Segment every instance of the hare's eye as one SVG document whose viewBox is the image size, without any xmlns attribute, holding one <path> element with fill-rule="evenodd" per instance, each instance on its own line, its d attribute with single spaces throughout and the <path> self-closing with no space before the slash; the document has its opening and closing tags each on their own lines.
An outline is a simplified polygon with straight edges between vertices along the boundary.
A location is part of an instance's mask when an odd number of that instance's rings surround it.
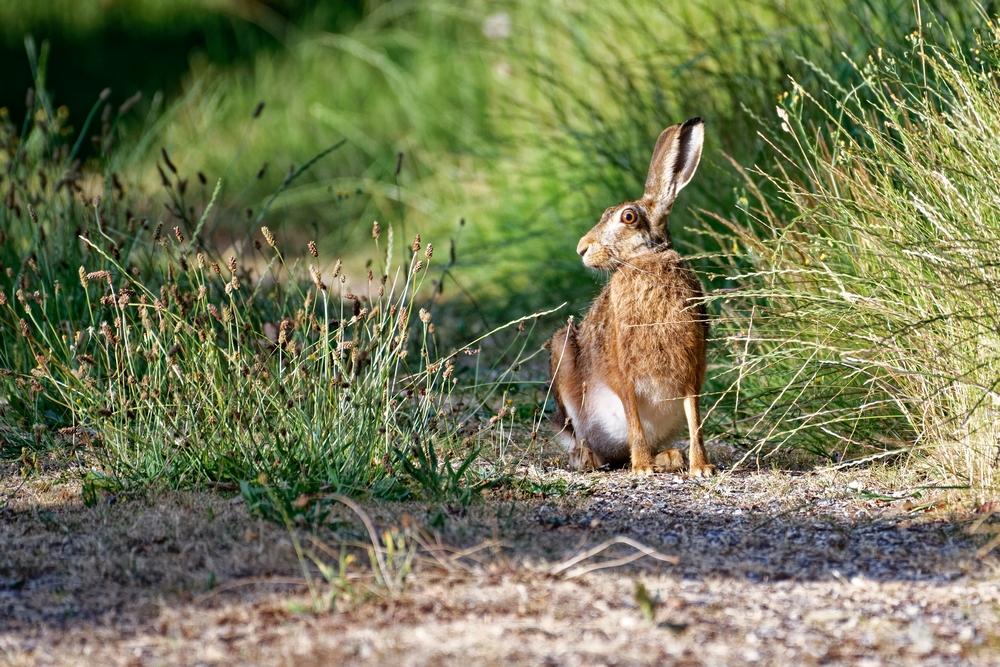
<svg viewBox="0 0 1000 667">
<path fill-rule="evenodd" d="M 638 220 L 638 215 L 636 211 L 632 208 L 626 208 L 621 214 L 620 218 L 623 223 L 629 225 L 635 224 Z"/>
</svg>

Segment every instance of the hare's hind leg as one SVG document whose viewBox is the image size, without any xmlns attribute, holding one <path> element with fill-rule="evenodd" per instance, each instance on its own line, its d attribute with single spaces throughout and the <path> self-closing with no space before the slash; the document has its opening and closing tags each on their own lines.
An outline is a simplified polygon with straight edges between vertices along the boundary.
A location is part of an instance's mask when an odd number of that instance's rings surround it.
<svg viewBox="0 0 1000 667">
<path fill-rule="evenodd" d="M 606 463 L 587 444 L 581 433 L 576 430 L 583 425 L 578 422 L 583 394 L 583 384 L 577 369 L 577 348 L 575 340 L 575 330 L 571 321 L 566 327 L 557 331 L 550 342 L 550 370 L 552 381 L 552 388 L 556 403 L 556 409 L 552 417 L 557 440 L 567 449 L 570 467 L 576 470 L 585 471 L 601 468 Z"/>
<path fill-rule="evenodd" d="M 604 461 L 587 445 L 585 440 L 579 438 L 574 446 L 569 452 L 569 463 L 571 468 L 578 471 L 585 472 L 601 469 L 605 464 Z"/>
<path fill-rule="evenodd" d="M 576 369 L 576 347 L 572 321 L 567 326 L 557 331 L 549 342 L 551 389 L 557 406 L 551 417 L 557 440 L 569 451 L 573 449 L 576 443 L 575 428 L 579 425 L 573 422 L 580 412 L 578 408 L 580 392 Z"/>
<path fill-rule="evenodd" d="M 682 452 L 677 449 L 668 449 L 658 453 L 654 460 L 654 467 L 657 472 L 676 472 L 684 470 L 684 460 Z"/>
<path fill-rule="evenodd" d="M 698 402 L 699 396 L 695 393 L 684 397 L 684 408 L 688 426 L 690 440 L 689 457 L 689 472 L 692 476 L 701 477 L 706 477 L 714 475 L 717 468 L 709 462 L 704 446 Z"/>
</svg>

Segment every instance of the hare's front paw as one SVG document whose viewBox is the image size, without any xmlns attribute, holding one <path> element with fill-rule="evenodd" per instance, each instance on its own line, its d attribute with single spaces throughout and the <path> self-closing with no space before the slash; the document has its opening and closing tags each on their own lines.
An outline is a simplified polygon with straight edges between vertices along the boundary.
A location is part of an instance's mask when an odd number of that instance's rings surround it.
<svg viewBox="0 0 1000 667">
<path fill-rule="evenodd" d="M 653 458 L 648 454 L 641 454 L 639 455 L 633 450 L 631 460 L 631 472 L 635 474 L 646 475 L 651 475 L 655 471 Z"/>
<path fill-rule="evenodd" d="M 676 472 L 684 469 L 684 461 L 682 452 L 677 449 L 668 449 L 657 454 L 654 461 L 655 469 L 661 472 Z"/>
<path fill-rule="evenodd" d="M 603 465 L 599 457 L 586 445 L 585 441 L 579 441 L 572 449 L 569 453 L 569 463 L 571 468 L 578 471 L 584 472 L 596 470 Z"/>
<path fill-rule="evenodd" d="M 689 470 L 689 475 L 693 477 L 709 477 L 714 476 L 717 472 L 716 465 L 706 463 L 704 464 L 696 465 L 692 465 Z"/>
</svg>

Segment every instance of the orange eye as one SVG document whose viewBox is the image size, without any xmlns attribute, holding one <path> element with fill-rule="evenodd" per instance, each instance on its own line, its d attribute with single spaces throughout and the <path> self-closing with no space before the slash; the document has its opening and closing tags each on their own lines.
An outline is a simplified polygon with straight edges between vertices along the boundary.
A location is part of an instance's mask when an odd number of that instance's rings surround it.
<svg viewBox="0 0 1000 667">
<path fill-rule="evenodd" d="M 622 213 L 620 218 L 623 223 L 629 225 L 635 224 L 638 220 L 638 215 L 636 211 L 632 208 L 626 208 Z"/>
</svg>

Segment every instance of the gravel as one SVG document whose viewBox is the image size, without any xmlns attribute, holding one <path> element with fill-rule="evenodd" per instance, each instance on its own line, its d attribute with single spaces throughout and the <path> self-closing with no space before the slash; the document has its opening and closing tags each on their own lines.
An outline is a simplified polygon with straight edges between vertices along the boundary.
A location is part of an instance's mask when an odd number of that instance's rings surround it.
<svg viewBox="0 0 1000 667">
<path fill-rule="evenodd" d="M 473 507 L 444 510 L 416 505 L 367 506 L 378 528 L 400 525 L 437 526 L 408 534 L 423 546 L 403 590 L 391 594 L 369 577 L 359 578 L 350 601 L 322 614 L 306 611 L 311 598 L 297 585 L 301 573 L 286 530 L 250 517 L 239 499 L 182 492 L 85 508 L 73 483 L 2 482 L 0 497 L 12 496 L 0 513 L 0 662 L 20 664 L 453 664 L 908 665 L 1000 665 L 1000 559 L 982 547 L 997 528 L 990 505 L 955 492 L 923 489 L 886 471 L 803 473 L 772 471 L 727 474 L 707 481 L 676 475 L 636 477 L 622 471 L 585 474 L 527 469 L 524 474 L 549 497 L 501 488 Z M 650 553 L 626 564 L 638 546 Z M 454 550 L 485 545 L 460 558 Z M 327 542 L 347 534 L 326 533 Z"/>
</svg>

